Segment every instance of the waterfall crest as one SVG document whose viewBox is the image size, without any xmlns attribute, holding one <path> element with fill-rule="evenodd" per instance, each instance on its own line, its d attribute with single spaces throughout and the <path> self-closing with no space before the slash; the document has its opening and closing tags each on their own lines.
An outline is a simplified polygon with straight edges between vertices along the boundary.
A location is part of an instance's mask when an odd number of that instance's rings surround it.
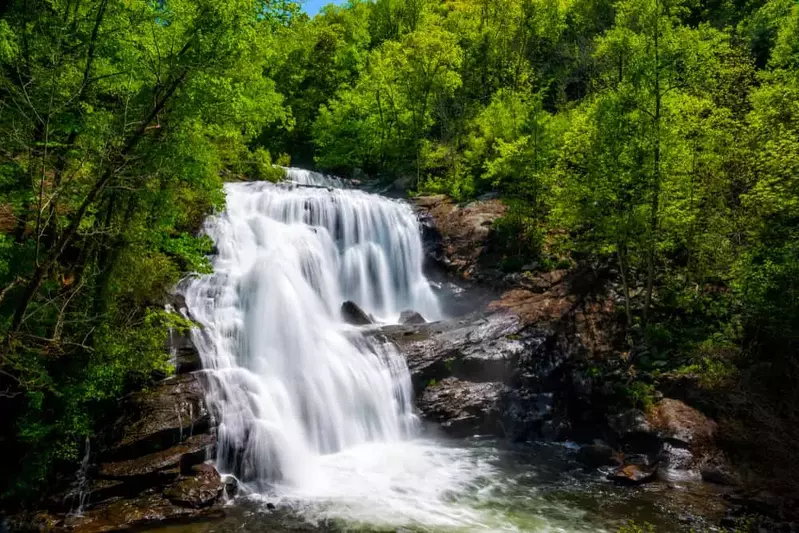
<svg viewBox="0 0 799 533">
<path fill-rule="evenodd" d="M 195 340 L 208 373 L 208 403 L 218 422 L 217 465 L 222 472 L 233 474 L 255 491 L 277 484 L 299 485 L 314 477 L 312 458 L 375 442 L 399 442 L 413 436 L 417 422 L 412 410 L 410 377 L 404 360 L 389 345 L 382 345 L 342 322 L 339 309 L 344 300 L 353 300 L 380 321 L 394 322 L 401 311 L 412 308 L 431 320 L 440 317 L 439 305 L 422 271 L 423 254 L 417 219 L 408 204 L 359 191 L 340 188 L 341 180 L 298 169 L 287 169 L 287 184 L 243 183 L 226 185 L 227 209 L 207 220 L 204 229 L 216 244 L 218 253 L 212 260 L 215 273 L 189 281 L 183 289 L 189 312 L 203 327 L 195 332 Z"/>
</svg>

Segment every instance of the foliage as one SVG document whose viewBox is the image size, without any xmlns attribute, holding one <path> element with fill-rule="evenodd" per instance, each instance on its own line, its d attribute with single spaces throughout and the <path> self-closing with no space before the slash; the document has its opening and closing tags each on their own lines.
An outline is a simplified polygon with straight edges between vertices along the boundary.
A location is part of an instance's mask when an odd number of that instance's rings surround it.
<svg viewBox="0 0 799 533">
<path fill-rule="evenodd" d="M 0 396 L 2 451 L 10 460 L 0 490 L 5 504 L 15 500 L 35 506 L 36 496 L 61 466 L 75 460 L 85 438 L 94 436 L 121 396 L 169 373 L 167 330 L 188 325 L 162 310 L 168 293 L 186 271 L 208 272 L 209 239 L 196 236 L 206 214 L 223 204 L 222 176 L 250 169 L 255 179 L 277 179 L 269 152 L 252 143 L 266 125 L 288 123 L 287 111 L 272 79 L 263 75 L 278 33 L 296 18 L 297 6 L 286 2 L 132 1 L 33 1 L 7 2 L 0 18 L 0 255 Z"/>
<path fill-rule="evenodd" d="M 0 10 L 0 337 L 0 409 L 7 414 L 0 430 L 18 438 L 3 440 L 2 449 L 29 473 L 12 472 L 13 497 L 24 498 L 98 428 L 108 401 L 166 372 L 162 338 L 170 319 L 159 312 L 166 293 L 185 271 L 208 272 L 209 240 L 196 237 L 205 215 L 223 205 L 223 179 L 280 180 L 289 161 L 347 175 L 370 175 L 423 192 L 443 192 L 464 203 L 489 192 L 508 204 L 508 213 L 495 224 L 498 266 L 509 271 L 533 264 L 544 270 L 579 260 L 611 271 L 625 329 L 622 392 L 630 402 L 646 405 L 660 376 L 697 373 L 706 386 L 729 394 L 718 410 L 740 434 L 798 426 L 791 393 L 799 376 L 799 82 L 799 8 L 793 0 L 700 3 L 677 0 L 352 0 L 309 19 L 293 1 L 15 0 Z M 751 454 L 767 463 L 773 446 L 751 446 Z M 795 456 L 770 462 L 799 470 Z"/>
<path fill-rule="evenodd" d="M 799 377 L 795 364 L 799 341 L 799 132 L 799 7 L 791 0 L 699 4 L 680 0 L 461 0 L 442 2 L 388 0 L 354 1 L 291 28 L 301 38 L 291 41 L 293 60 L 279 67 L 292 76 L 276 78 L 278 88 L 295 99 L 297 125 L 302 124 L 302 139 L 277 132 L 281 151 L 303 155 L 321 168 L 344 174 L 365 172 L 422 192 L 444 193 L 464 203 L 489 192 L 509 204 L 508 214 L 495 224 L 498 266 L 511 271 L 531 264 L 545 270 L 556 265 L 550 250 L 557 247 L 557 257 L 592 263 L 614 272 L 621 317 L 626 326 L 625 346 L 618 347 L 631 376 L 620 381 L 621 391 L 631 403 L 646 404 L 659 377 L 682 373 L 698 374 L 706 387 L 724 391 L 743 387 L 787 425 L 795 416 L 780 397 Z M 720 416 L 741 417 L 747 403 L 719 405 Z"/>
</svg>

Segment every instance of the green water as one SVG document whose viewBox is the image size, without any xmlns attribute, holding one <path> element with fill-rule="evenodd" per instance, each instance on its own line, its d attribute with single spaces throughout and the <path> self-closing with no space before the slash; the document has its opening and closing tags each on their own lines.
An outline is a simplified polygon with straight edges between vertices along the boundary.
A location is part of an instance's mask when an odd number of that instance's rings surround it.
<svg viewBox="0 0 799 533">
<path fill-rule="evenodd" d="M 270 497 L 238 498 L 227 507 L 223 518 L 195 523 L 170 525 L 148 530 L 166 533 L 218 533 L 232 531 L 247 533 L 310 531 L 337 532 L 438 532 L 447 533 L 481 531 L 553 532 L 614 532 L 630 521 L 652 524 L 658 533 L 713 530 L 723 510 L 718 489 L 696 480 L 668 478 L 640 487 L 619 487 L 606 480 L 602 472 L 585 468 L 576 462 L 574 450 L 562 445 L 542 444 L 509 447 L 496 442 L 475 440 L 453 444 L 453 448 L 476 457 L 475 468 L 490 469 L 485 476 L 477 475 L 469 486 L 440 497 L 445 501 L 432 502 L 418 501 L 420 507 L 430 504 L 429 514 L 420 514 L 404 506 L 414 494 L 396 493 L 397 498 L 403 505 L 385 504 L 385 515 L 377 506 L 365 520 L 363 510 L 345 499 L 305 501 Z M 418 483 L 428 485 L 437 480 L 422 477 Z M 276 510 L 267 509 L 267 502 L 278 502 Z M 419 492 L 424 492 L 427 486 L 419 486 Z"/>
</svg>

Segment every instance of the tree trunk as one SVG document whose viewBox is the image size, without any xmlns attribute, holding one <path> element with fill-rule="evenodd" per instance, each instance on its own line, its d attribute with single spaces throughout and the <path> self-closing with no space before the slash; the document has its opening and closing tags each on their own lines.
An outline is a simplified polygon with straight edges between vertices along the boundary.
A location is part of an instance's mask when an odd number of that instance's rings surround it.
<svg viewBox="0 0 799 533">
<path fill-rule="evenodd" d="M 186 69 L 171 83 L 160 100 L 156 102 L 151 111 L 135 132 L 130 135 L 118 155 L 106 166 L 106 170 L 88 193 L 63 235 L 57 240 L 45 261 L 38 265 L 26 288 L 14 314 L 9 332 L 9 337 L 18 332 L 24 320 L 25 313 L 47 274 L 71 244 L 76 236 L 79 227 L 88 209 L 105 189 L 108 184 L 115 174 L 117 165 L 133 150 L 143 137 L 148 126 L 162 110 L 183 82 L 187 74 Z"/>
</svg>

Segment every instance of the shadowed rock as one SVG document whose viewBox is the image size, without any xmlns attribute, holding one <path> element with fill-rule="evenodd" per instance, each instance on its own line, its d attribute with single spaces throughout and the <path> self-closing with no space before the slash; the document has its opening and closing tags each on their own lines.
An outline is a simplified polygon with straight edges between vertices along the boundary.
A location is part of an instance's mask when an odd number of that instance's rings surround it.
<svg viewBox="0 0 799 533">
<path fill-rule="evenodd" d="M 210 417 L 205 405 L 202 385 L 196 374 L 188 374 L 166 380 L 151 390 L 141 392 L 131 395 L 124 400 L 121 411 L 122 415 L 113 426 L 113 443 L 106 455 L 108 459 L 117 460 L 131 459 L 171 447 L 192 435 L 205 432 L 209 429 Z"/>
<path fill-rule="evenodd" d="M 621 466 L 622 463 L 620 455 L 616 450 L 604 443 L 594 443 L 580 448 L 577 457 L 580 462 L 585 465 L 592 468 L 598 468 L 604 466 Z"/>
<path fill-rule="evenodd" d="M 457 378 L 447 378 L 438 383 L 432 384 L 424 392 L 418 403 L 420 409 L 427 420 L 437 421 L 448 434 L 461 437 L 479 434 L 488 434 L 504 436 L 501 423 L 501 400 L 506 388 L 502 383 L 476 383 L 458 380 Z"/>
<path fill-rule="evenodd" d="M 105 478 L 120 479 L 158 475 L 176 475 L 183 471 L 190 470 L 193 465 L 203 462 L 212 451 L 215 444 L 215 437 L 209 434 L 201 434 L 190 437 L 176 446 L 141 457 L 117 462 L 101 464 L 97 474 Z"/>
<path fill-rule="evenodd" d="M 374 322 L 363 309 L 355 303 L 351 301 L 345 301 L 341 307 L 341 311 L 342 319 L 349 324 L 358 326 L 371 324 Z"/>
</svg>

